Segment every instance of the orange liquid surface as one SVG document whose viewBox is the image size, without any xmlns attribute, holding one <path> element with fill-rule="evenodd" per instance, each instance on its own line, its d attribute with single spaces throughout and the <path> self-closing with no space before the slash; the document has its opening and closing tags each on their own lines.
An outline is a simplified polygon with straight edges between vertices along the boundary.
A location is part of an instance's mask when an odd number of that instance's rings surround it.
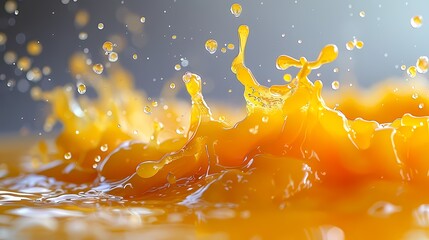
<svg viewBox="0 0 429 240">
<path fill-rule="evenodd" d="M 9 238 L 38 238 L 55 236 L 73 239 L 139 238 L 156 239 L 422 239 L 428 238 L 429 216 L 429 194 L 427 190 L 429 169 L 427 149 L 429 142 L 429 111 L 418 107 L 422 102 L 429 106 L 429 100 L 422 96 L 418 102 L 410 96 L 416 92 L 402 88 L 399 92 L 384 86 L 370 90 L 365 102 L 359 101 L 360 92 L 345 92 L 337 99 L 329 99 L 328 104 L 321 97 L 322 85 L 320 81 L 311 82 L 307 77 L 311 71 L 335 60 L 338 52 L 336 45 L 327 45 L 316 60 L 296 59 L 282 54 L 277 60 L 277 69 L 300 68 L 299 73 L 288 84 L 268 87 L 259 84 L 244 63 L 246 42 L 249 34 L 249 27 L 242 25 L 238 30 L 240 40 L 239 53 L 230 67 L 244 88 L 247 115 L 241 120 L 235 123 L 234 109 L 223 108 L 217 112 L 211 110 L 203 97 L 200 76 L 187 72 L 182 79 L 192 101 L 191 110 L 173 98 L 167 99 L 163 106 L 148 102 L 143 94 L 134 90 L 130 75 L 119 67 L 110 69 L 109 78 L 91 82 L 99 95 L 97 99 L 75 98 L 69 87 L 61 87 L 49 92 L 33 89 L 32 94 L 35 99 L 50 102 L 53 111 L 47 118 L 45 128 L 49 129 L 59 120 L 64 127 L 56 137 L 24 143 L 20 140 L 10 141 L 1 150 L 2 157 L 9 160 L 1 166 L 8 170 L 0 182 L 1 198 L 0 233 Z M 97 75 L 85 63 L 85 55 L 76 55 L 71 60 L 70 67 L 71 73 L 96 79 Z M 190 112 L 189 118 L 180 117 L 186 111 Z M 336 109 L 330 108 L 331 104 L 338 103 Z"/>
</svg>

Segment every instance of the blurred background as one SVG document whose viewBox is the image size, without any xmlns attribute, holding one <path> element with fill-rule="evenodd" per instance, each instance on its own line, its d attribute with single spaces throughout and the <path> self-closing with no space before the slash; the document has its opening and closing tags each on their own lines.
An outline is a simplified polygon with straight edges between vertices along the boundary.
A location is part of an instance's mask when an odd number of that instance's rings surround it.
<svg viewBox="0 0 429 240">
<path fill-rule="evenodd" d="M 274 60 L 283 53 L 297 58 L 304 56 L 311 60 L 315 59 L 324 45 L 332 43 L 339 47 L 339 57 L 336 62 L 322 67 L 310 76 L 311 80 L 321 79 L 328 91 L 333 81 L 338 81 L 341 87 L 368 87 L 379 81 L 390 78 L 407 79 L 407 73 L 400 67 L 415 65 L 418 57 L 429 54 L 429 23 L 425 23 L 426 17 L 429 22 L 429 5 L 426 1 L 386 0 L 373 1 L 341 0 L 287 0 L 238 1 L 243 8 L 239 18 L 231 14 L 230 7 L 236 1 L 182 0 L 46 0 L 42 1 L 28 0 L 0 0 L 0 133 L 18 132 L 23 130 L 41 131 L 47 107 L 45 103 L 32 101 L 29 90 L 36 85 L 46 89 L 77 82 L 69 73 L 68 62 L 71 55 L 78 51 L 87 53 L 93 61 L 109 65 L 101 46 L 107 40 L 115 39 L 119 60 L 111 64 L 120 64 L 131 71 L 135 78 L 137 87 L 146 91 L 149 97 L 158 98 L 163 86 L 172 82 L 181 83 L 181 77 L 187 70 L 199 74 L 205 83 L 203 91 L 209 102 L 218 101 L 232 105 L 243 105 L 242 93 L 243 89 L 230 70 L 230 64 L 238 50 L 237 27 L 242 24 L 248 24 L 251 31 L 248 43 L 246 62 L 260 83 L 267 85 L 283 83 L 284 72 L 276 69 Z M 218 42 L 217 52 L 210 54 L 205 48 L 205 43 L 209 38 Z M 365 45 L 360 49 L 347 50 L 346 44 L 350 41 L 362 41 Z M 421 27 L 416 21 L 413 28 L 410 19 L 420 15 L 423 20 Z M 179 94 L 179 98 L 188 99 L 183 90 Z M 227 49 L 229 43 L 235 44 L 235 49 Z M 36 43 L 30 51 L 26 48 L 32 43 Z M 296 71 L 290 69 L 289 74 L 295 75 Z"/>
</svg>

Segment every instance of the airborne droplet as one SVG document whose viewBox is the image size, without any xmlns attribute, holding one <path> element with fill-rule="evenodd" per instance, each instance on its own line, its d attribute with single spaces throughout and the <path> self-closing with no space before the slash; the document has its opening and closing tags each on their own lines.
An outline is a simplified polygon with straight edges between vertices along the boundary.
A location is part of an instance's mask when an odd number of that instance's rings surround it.
<svg viewBox="0 0 429 240">
<path fill-rule="evenodd" d="M 429 67 L 428 64 L 429 66 L 429 61 L 427 56 L 420 56 L 417 61 L 416 64 L 416 70 L 420 73 L 422 74 L 427 72 Z"/>
<path fill-rule="evenodd" d="M 232 14 L 236 17 L 239 17 L 241 14 L 242 10 L 242 6 L 239 4 L 238 3 L 234 3 L 233 5 L 232 3 L 230 10 Z"/>
<path fill-rule="evenodd" d="M 206 50 L 211 54 L 214 54 L 217 50 L 218 45 L 217 41 L 213 39 L 210 39 L 206 41 L 205 46 Z"/>
<path fill-rule="evenodd" d="M 410 21 L 411 22 L 411 26 L 414 28 L 420 28 L 423 22 L 423 17 L 419 15 L 412 17 Z"/>
</svg>

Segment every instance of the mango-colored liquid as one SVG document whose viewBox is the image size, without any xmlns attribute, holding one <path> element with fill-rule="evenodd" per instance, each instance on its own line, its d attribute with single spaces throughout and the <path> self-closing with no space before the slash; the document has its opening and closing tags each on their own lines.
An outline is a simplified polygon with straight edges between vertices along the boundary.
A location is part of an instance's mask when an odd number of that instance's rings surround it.
<svg viewBox="0 0 429 240">
<path fill-rule="evenodd" d="M 161 103 L 147 101 L 143 94 L 134 90 L 130 75 L 118 67 L 111 69 L 107 79 L 101 79 L 97 72 L 85 64 L 85 55 L 75 55 L 70 62 L 71 73 L 96 80 L 91 82 L 98 95 L 95 100 L 82 96 L 76 99 L 70 87 L 62 87 L 46 93 L 34 87 L 32 94 L 35 99 L 47 101 L 52 105 L 52 112 L 47 118 L 45 129 L 50 130 L 58 120 L 64 127 L 55 139 L 40 140 L 29 152 L 19 152 L 34 143 L 20 143 L 18 150 L 6 146 L 1 152 L 5 159 L 18 160 L 23 163 L 8 162 L 3 167 L 10 170 L 0 183 L 2 208 L 0 219 L 1 229 L 7 238 L 39 238 L 53 236 L 75 239 L 97 238 L 202 239 L 420 239 L 428 238 L 429 216 L 429 194 L 427 190 L 429 167 L 427 148 L 429 144 L 428 117 L 416 117 L 405 112 L 423 116 L 429 114 L 428 110 L 417 105 L 429 102 L 423 96 L 416 102 L 411 96 L 414 92 L 394 92 L 382 87 L 368 98 L 370 103 L 359 101 L 359 93 L 348 93 L 339 99 L 331 100 L 340 104 L 335 110 L 327 106 L 321 96 L 322 81 L 311 82 L 307 77 L 311 71 L 335 60 L 338 53 L 336 45 L 326 45 L 315 60 L 297 59 L 284 55 L 277 59 L 277 69 L 300 68 L 299 73 L 287 84 L 267 87 L 260 84 L 245 65 L 245 51 L 249 30 L 244 24 L 238 30 L 240 40 L 239 53 L 230 67 L 244 88 L 247 114 L 241 121 L 230 123 L 235 114 L 213 113 L 203 98 L 201 78 L 194 73 L 186 73 L 182 79 L 192 101 L 189 119 L 180 117 L 187 109 L 173 99 Z"/>
</svg>

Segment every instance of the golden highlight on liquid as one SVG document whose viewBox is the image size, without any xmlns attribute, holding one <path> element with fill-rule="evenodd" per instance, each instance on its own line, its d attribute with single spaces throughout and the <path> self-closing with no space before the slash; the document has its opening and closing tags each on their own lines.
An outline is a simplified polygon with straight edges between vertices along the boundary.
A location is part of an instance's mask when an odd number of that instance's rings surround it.
<svg viewBox="0 0 429 240">
<path fill-rule="evenodd" d="M 321 80 L 311 81 L 308 77 L 312 71 L 332 62 L 337 58 L 338 50 L 336 45 L 325 45 L 316 59 L 298 58 L 282 55 L 277 58 L 276 67 L 283 71 L 296 67 L 300 72 L 293 77 L 285 71 L 283 85 L 263 86 L 244 63 L 249 27 L 242 24 L 238 29 L 239 42 L 237 55 L 230 66 L 244 90 L 243 95 L 246 105 L 246 116 L 238 122 L 231 122 L 233 110 L 225 108 L 219 112 L 214 112 L 204 98 L 202 79 L 196 73 L 186 72 L 181 79 L 192 102 L 190 110 L 166 94 L 162 103 L 146 97 L 144 93 L 135 90 L 131 75 L 118 65 L 105 70 L 102 64 L 87 65 L 85 54 L 75 54 L 70 60 L 70 70 L 73 75 L 81 77 L 75 89 L 69 85 L 45 92 L 35 86 L 31 93 L 34 99 L 48 102 L 51 106 L 51 112 L 46 119 L 44 130 L 50 132 L 58 121 L 64 127 L 55 139 L 46 139 L 38 143 L 32 171 L 9 181 L 14 186 L 24 186 L 29 176 L 45 176 L 59 181 L 45 187 L 55 190 L 60 182 L 70 184 L 64 195 L 55 196 L 56 202 L 43 203 L 49 208 L 92 216 L 96 209 L 77 204 L 78 199 L 97 193 L 97 198 L 109 199 L 107 205 L 119 205 L 117 212 L 127 209 L 147 211 L 146 226 L 158 225 L 173 232 L 169 238 L 180 239 L 185 236 L 206 239 L 282 239 L 286 238 L 307 239 L 360 239 L 368 236 L 375 239 L 413 239 L 426 235 L 429 223 L 427 187 L 429 168 L 427 149 L 429 145 L 429 112 L 425 106 L 429 106 L 429 99 L 413 90 L 392 91 L 381 85 L 370 98 L 371 103 L 361 101 L 359 92 L 345 92 L 332 102 L 339 104 L 331 109 L 322 97 L 322 84 Z M 427 72 L 429 59 L 422 55 L 407 71 L 410 76 Z M 110 62 L 116 62 L 118 58 L 114 43 L 107 41 L 102 46 Z M 90 16 L 84 11 L 78 13 L 75 20 L 77 26 L 86 26 Z M 41 45 L 32 41 L 27 47 L 30 55 L 40 55 Z M 209 54 L 217 52 L 218 44 L 213 38 L 204 43 Z M 347 50 L 360 49 L 364 46 L 362 41 L 355 39 L 346 43 Z M 31 61 L 21 57 L 17 63 L 20 68 L 31 69 Z M 237 18 L 241 12 L 241 6 L 233 3 L 230 10 Z M 89 87 L 95 90 L 98 97 L 93 99 L 84 95 Z M 178 83 L 172 82 L 165 87 L 164 92 L 176 89 Z M 332 89 L 340 91 L 340 82 L 332 81 Z M 110 209 L 100 200 L 101 209 Z M 234 44 L 227 44 L 228 50 L 234 50 Z M 173 67 L 179 72 L 182 65 L 178 64 Z M 189 119 L 180 117 L 189 111 Z M 420 18 L 415 17 L 411 20 L 418 23 Z M 134 229 L 122 226 L 125 231 Z M 80 96 L 75 96 L 76 89 Z"/>
</svg>

